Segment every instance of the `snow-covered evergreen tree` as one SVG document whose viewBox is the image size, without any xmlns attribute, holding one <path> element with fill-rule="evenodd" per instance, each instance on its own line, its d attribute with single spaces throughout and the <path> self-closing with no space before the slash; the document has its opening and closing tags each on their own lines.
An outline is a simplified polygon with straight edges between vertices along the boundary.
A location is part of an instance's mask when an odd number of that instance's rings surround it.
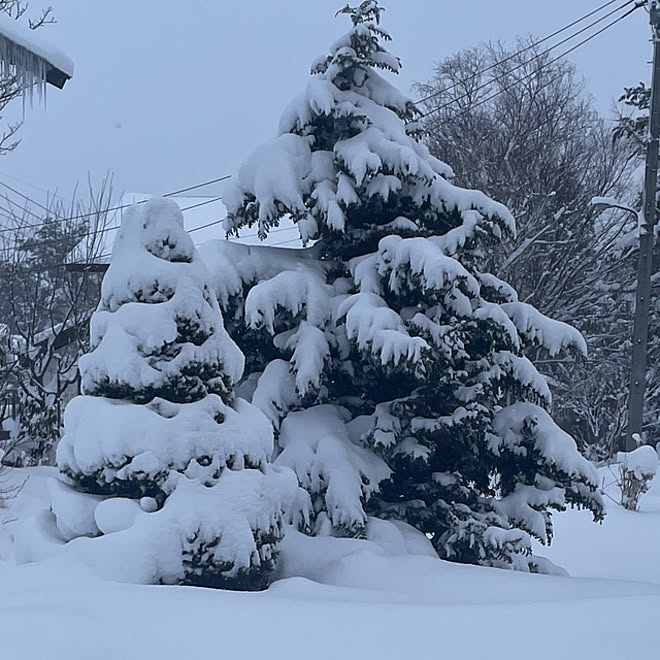
<svg viewBox="0 0 660 660">
<path fill-rule="evenodd" d="M 268 333 L 274 338 L 258 352 L 263 358 L 253 400 L 272 420 L 279 434 L 279 463 L 291 466 L 312 495 L 320 522 L 327 518 L 336 532 L 363 533 L 368 511 L 404 519 L 430 535 L 441 557 L 461 561 L 539 570 L 539 561 L 529 558 L 531 535 L 546 543 L 552 536 L 550 512 L 572 504 L 589 508 L 598 520 L 604 513 L 595 470 L 547 414 L 551 395 L 546 383 L 522 352 L 524 344 L 538 344 L 553 354 L 572 347 L 584 351 L 584 339 L 569 325 L 552 321 L 521 301 L 509 285 L 481 269 L 488 246 L 516 228 L 509 210 L 480 193 L 451 185 L 452 169 L 431 156 L 420 138 L 414 105 L 382 76 L 380 71 L 398 73 L 400 63 L 383 46 L 391 38 L 379 25 L 382 10 L 375 0 L 369 0 L 345 9 L 353 25 L 314 66 L 307 88 L 282 115 L 279 136 L 255 151 L 246 161 L 225 196 L 228 231 L 255 224 L 263 236 L 286 215 L 297 221 L 302 238 L 315 244 L 296 253 L 281 249 L 210 245 L 206 257 L 232 250 L 235 258 L 216 274 L 214 284 L 224 308 L 235 310 L 244 305 L 245 331 L 236 332 L 237 340 L 257 342 Z"/>
<path fill-rule="evenodd" d="M 128 210 L 114 245 L 111 264 L 103 280 L 101 300 L 91 322 L 92 351 L 80 360 L 83 395 L 72 399 L 65 412 L 65 432 L 57 451 L 57 466 L 79 492 L 74 496 L 58 483 L 52 485 L 52 506 L 65 541 L 78 536 L 98 536 L 89 543 L 127 549 L 129 553 L 155 558 L 152 581 L 252 589 L 264 587 L 274 566 L 277 544 L 282 535 L 283 509 L 293 510 L 302 500 L 293 472 L 268 465 L 273 445 L 272 426 L 258 409 L 233 395 L 233 385 L 242 375 L 244 357 L 226 332 L 216 298 L 209 288 L 207 270 L 183 226 L 183 217 L 175 202 L 156 199 Z"/>
</svg>

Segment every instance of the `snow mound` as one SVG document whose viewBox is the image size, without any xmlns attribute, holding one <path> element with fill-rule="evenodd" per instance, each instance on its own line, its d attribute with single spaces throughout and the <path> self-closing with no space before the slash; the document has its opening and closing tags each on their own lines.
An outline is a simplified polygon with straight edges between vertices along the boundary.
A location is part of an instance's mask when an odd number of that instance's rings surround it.
<svg viewBox="0 0 660 660">
<path fill-rule="evenodd" d="M 249 469 L 235 471 L 227 470 L 215 485 L 208 487 L 184 476 L 179 477 L 170 496 L 160 510 L 151 513 L 143 511 L 137 501 L 118 497 L 112 497 L 96 503 L 93 515 L 103 535 L 93 538 L 80 536 L 65 545 L 52 534 L 49 551 L 42 542 L 41 557 L 63 556 L 82 562 L 104 579 L 141 584 L 197 584 L 222 588 L 230 585 L 234 588 L 265 588 L 277 556 L 277 545 L 283 534 L 283 522 L 299 524 L 301 520 L 287 516 L 285 512 L 302 511 L 306 505 L 294 474 L 289 470 L 269 467 L 265 472 Z"/>
<path fill-rule="evenodd" d="M 636 479 L 647 479 L 652 478 L 656 474 L 658 466 L 658 454 L 654 448 L 648 445 L 644 445 L 630 452 L 620 452 L 617 456 L 618 460 L 626 470 L 633 473 Z"/>
<path fill-rule="evenodd" d="M 95 510 L 102 498 L 92 495 L 82 495 L 74 491 L 67 485 L 58 479 L 54 478 L 48 478 L 47 485 L 51 510 L 55 516 L 57 528 L 62 538 L 66 541 L 82 536 L 94 537 L 101 534 L 95 520 Z"/>
</svg>

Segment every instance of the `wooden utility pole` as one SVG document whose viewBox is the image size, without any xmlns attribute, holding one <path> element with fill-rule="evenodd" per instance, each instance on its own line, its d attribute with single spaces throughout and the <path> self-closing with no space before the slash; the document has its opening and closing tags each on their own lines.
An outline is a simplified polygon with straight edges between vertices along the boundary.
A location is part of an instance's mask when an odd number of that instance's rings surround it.
<svg viewBox="0 0 660 660">
<path fill-rule="evenodd" d="M 642 432 L 646 380 L 651 279 L 653 268 L 654 227 L 656 223 L 658 156 L 660 127 L 660 0 L 649 0 L 649 12 L 654 50 L 649 125 L 645 171 L 645 184 L 643 218 L 640 218 L 639 235 L 639 254 L 634 323 L 631 373 L 626 450 L 630 451 L 637 446 L 633 436 Z"/>
</svg>

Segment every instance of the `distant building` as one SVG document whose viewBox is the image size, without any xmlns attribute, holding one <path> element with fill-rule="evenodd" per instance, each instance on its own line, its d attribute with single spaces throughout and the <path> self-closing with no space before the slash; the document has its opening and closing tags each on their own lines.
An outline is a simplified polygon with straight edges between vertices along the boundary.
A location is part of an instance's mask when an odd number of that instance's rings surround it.
<svg viewBox="0 0 660 660">
<path fill-rule="evenodd" d="M 279 227 L 272 228 L 264 241 L 258 238 L 256 227 L 242 229 L 237 237 L 226 239 L 223 223 L 226 216 L 226 208 L 219 197 L 204 197 L 169 197 L 181 208 L 184 218 L 184 226 L 197 247 L 212 240 L 228 240 L 248 245 L 260 245 L 293 249 L 302 248 L 302 244 L 297 226 L 290 220 L 284 220 Z M 122 197 L 118 210 L 108 219 L 107 227 L 102 229 L 102 239 L 94 247 L 94 252 L 100 256 L 94 258 L 92 264 L 87 257 L 87 244 L 84 239 L 67 257 L 67 269 L 74 271 L 105 271 L 109 263 L 115 238 L 124 212 L 131 204 L 144 202 L 152 196 L 143 194 L 130 193 Z"/>
</svg>

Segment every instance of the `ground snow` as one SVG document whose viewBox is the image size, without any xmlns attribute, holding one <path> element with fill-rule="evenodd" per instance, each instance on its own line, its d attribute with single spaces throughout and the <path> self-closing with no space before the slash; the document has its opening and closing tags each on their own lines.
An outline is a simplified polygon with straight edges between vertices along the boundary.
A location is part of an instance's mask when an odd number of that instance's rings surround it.
<svg viewBox="0 0 660 660">
<path fill-rule="evenodd" d="M 491 658 L 549 660 L 593 657 L 602 660 L 658 656 L 657 616 L 660 609 L 660 487 L 656 482 L 642 499 L 639 513 L 626 511 L 611 503 L 604 525 L 593 525 L 587 512 L 570 511 L 556 516 L 556 541 L 543 552 L 578 577 L 564 578 L 453 564 L 436 560 L 424 538 L 406 526 L 370 520 L 367 540 L 304 537 L 292 531 L 283 541 L 279 580 L 265 593 L 240 593 L 193 588 L 136 586 L 102 581 L 79 563 L 50 560 L 19 566 L 0 561 L 0 635 L 3 658 L 14 660 L 60 660 L 173 659 L 211 656 L 220 652 L 227 657 L 288 659 L 436 659 L 439 655 L 453 660 Z M 47 479 L 56 472 L 50 468 L 36 468 L 12 473 L 15 482 L 31 476 L 22 492 L 0 518 L 35 515 L 47 507 Z M 599 474 L 609 485 L 613 475 L 605 468 Z M 15 534 L 17 522 L 5 526 Z M 38 617 L 39 634 L 33 634 Z"/>
<path fill-rule="evenodd" d="M 638 511 L 628 511 L 616 504 L 620 498 L 620 491 L 617 485 L 620 475 L 619 465 L 599 469 L 600 482 L 606 493 L 607 516 L 602 525 L 590 524 L 591 514 L 586 511 L 571 510 L 563 514 L 554 516 L 555 524 L 555 536 L 551 547 L 534 549 L 550 557 L 553 561 L 567 569 L 571 575 L 589 578 L 606 577 L 615 580 L 626 580 L 660 585 L 660 480 L 656 479 L 651 483 L 649 492 L 642 495 Z M 660 643 L 656 640 L 655 653 L 657 654 Z M 660 609 L 659 603 L 656 607 L 656 614 Z"/>
</svg>

